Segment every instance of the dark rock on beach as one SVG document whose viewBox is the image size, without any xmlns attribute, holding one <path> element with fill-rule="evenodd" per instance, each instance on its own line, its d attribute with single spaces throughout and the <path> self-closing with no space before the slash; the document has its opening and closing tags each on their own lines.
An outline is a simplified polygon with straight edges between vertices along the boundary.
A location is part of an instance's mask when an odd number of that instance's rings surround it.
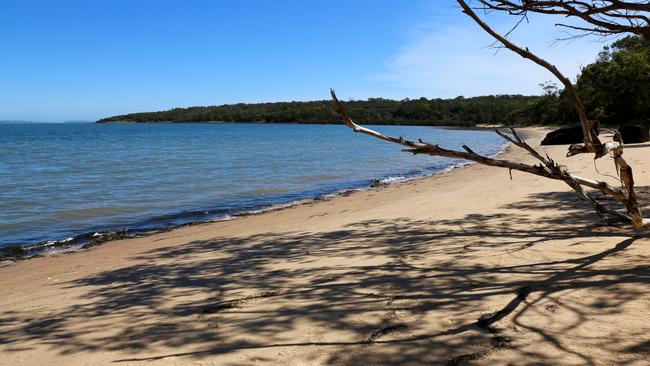
<svg viewBox="0 0 650 366">
<path fill-rule="evenodd" d="M 641 143 L 650 141 L 650 130 L 646 127 L 641 126 L 637 125 L 623 125 L 618 130 L 620 133 L 624 144 L 625 143 Z M 615 136 L 614 140 L 619 141 L 618 136 Z"/>
<path fill-rule="evenodd" d="M 7 247 L 3 248 L 0 248 L 0 260 L 12 260 L 19 259 L 25 254 L 25 250 L 21 247 L 16 245 Z"/>
<path fill-rule="evenodd" d="M 579 143 L 583 142 L 583 135 L 582 128 L 579 124 L 578 126 L 570 127 L 560 128 L 556 130 L 549 132 L 542 141 L 540 145 L 565 145 Z"/>
</svg>

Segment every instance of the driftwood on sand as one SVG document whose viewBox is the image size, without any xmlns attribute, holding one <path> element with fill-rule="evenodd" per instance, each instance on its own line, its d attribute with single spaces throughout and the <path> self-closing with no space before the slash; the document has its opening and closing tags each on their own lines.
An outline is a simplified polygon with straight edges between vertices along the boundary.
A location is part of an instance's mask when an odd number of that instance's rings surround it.
<svg viewBox="0 0 650 366">
<path fill-rule="evenodd" d="M 587 110 L 570 80 L 561 73 L 556 66 L 529 51 L 528 48 L 518 46 L 502 35 L 496 32 L 476 14 L 474 10 L 463 0 L 457 0 L 464 13 L 474 20 L 482 29 L 493 37 L 504 47 L 548 70 L 552 74 L 564 85 L 567 96 L 578 114 L 583 134 L 583 143 L 571 145 L 567 153 L 568 157 L 586 153 L 594 154 L 594 160 L 611 155 L 617 171 L 620 187 L 614 187 L 603 181 L 585 178 L 569 173 L 566 167 L 560 166 L 551 157 L 542 155 L 523 140 L 514 129 L 510 129 L 510 136 L 499 129 L 495 130 L 498 135 L 514 145 L 525 150 L 540 163 L 535 165 L 487 157 L 476 153 L 468 146 L 463 146 L 464 151 L 449 150 L 420 140 L 414 141 L 388 136 L 356 124 L 347 114 L 343 105 L 331 89 L 331 96 L 336 108 L 335 114 L 349 127 L 357 132 L 407 147 L 404 151 L 412 153 L 463 159 L 490 166 L 500 167 L 532 174 L 551 179 L 563 181 L 576 192 L 579 198 L 590 203 L 601 217 L 610 217 L 627 221 L 637 230 L 650 225 L 650 219 L 644 219 L 636 197 L 632 167 L 623 158 L 624 144 L 619 134 L 615 131 L 616 141 L 600 142 L 597 131 L 599 122 L 587 119 Z M 527 11 L 534 11 L 545 13 L 546 9 L 541 5 L 551 2 L 525 1 L 519 8 L 512 10 L 516 3 L 500 1 L 480 1 L 484 9 L 509 12 L 520 11 L 516 15 L 526 16 Z M 618 210 L 609 208 L 600 203 L 586 191 L 585 187 L 598 191 L 618 202 L 623 208 Z M 635 33 L 636 28 L 627 31 Z M 575 14 L 565 14 L 569 16 L 579 16 Z"/>
</svg>

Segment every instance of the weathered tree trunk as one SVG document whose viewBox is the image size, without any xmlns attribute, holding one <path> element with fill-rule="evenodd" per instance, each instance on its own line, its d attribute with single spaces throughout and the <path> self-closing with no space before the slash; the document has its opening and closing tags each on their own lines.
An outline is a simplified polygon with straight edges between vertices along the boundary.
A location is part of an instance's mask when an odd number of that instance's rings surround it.
<svg viewBox="0 0 650 366">
<path fill-rule="evenodd" d="M 577 93 L 571 81 L 560 72 L 556 66 L 534 54 L 526 48 L 521 48 L 503 36 L 491 29 L 486 23 L 482 21 L 472 9 L 467 4 L 464 0 L 457 0 L 464 13 L 470 17 L 485 31 L 503 45 L 503 46 L 525 58 L 530 60 L 551 72 L 564 86 L 567 93 L 568 98 L 574 106 L 578 114 L 582 128 L 584 145 L 587 152 L 595 152 L 600 143 L 596 133 L 591 131 L 596 127 L 595 121 L 590 121 L 587 117 L 586 108 Z"/>
<path fill-rule="evenodd" d="M 623 143 L 615 141 L 601 143 L 595 131 L 598 122 L 589 120 L 585 106 L 570 80 L 561 73 L 554 65 L 531 52 L 526 48 L 520 47 L 490 28 L 464 0 L 456 0 L 465 13 L 470 17 L 486 32 L 508 49 L 546 69 L 551 73 L 564 85 L 568 97 L 578 114 L 583 133 L 583 143 L 571 145 L 567 154 L 568 157 L 583 153 L 593 153 L 595 160 L 611 153 L 619 176 L 621 187 L 612 187 L 605 182 L 583 178 L 569 173 L 566 169 L 558 165 L 548 156 L 541 155 L 517 135 L 514 129 L 511 129 L 512 136 L 507 135 L 497 129 L 496 133 L 514 145 L 525 150 L 542 163 L 534 165 L 487 157 L 477 154 L 467 146 L 463 146 L 464 151 L 449 150 L 421 141 L 415 142 L 388 136 L 356 124 L 348 116 L 332 89 L 331 95 L 336 107 L 336 113 L 342 121 L 356 132 L 408 147 L 405 151 L 413 153 L 463 159 L 490 166 L 500 167 L 524 172 L 552 179 L 563 181 L 575 191 L 580 199 L 590 202 L 600 216 L 610 216 L 628 221 L 635 229 L 650 226 L 650 220 L 644 219 L 636 198 L 632 169 L 623 158 Z M 646 15 L 650 8 L 650 3 L 639 3 L 618 1 L 602 2 L 596 4 L 574 1 L 545 1 L 527 0 L 518 2 L 503 0 L 479 0 L 486 10 L 504 11 L 510 14 L 525 17 L 528 11 L 546 14 L 558 14 L 577 17 L 591 24 L 594 28 L 570 27 L 575 29 L 606 34 L 615 34 L 629 32 L 646 36 L 650 33 L 649 20 Z M 617 201 L 625 208 L 625 212 L 607 208 L 588 195 L 583 186 L 599 191 Z"/>
<path fill-rule="evenodd" d="M 572 25 L 560 23 L 555 25 L 579 32 L 575 37 L 592 34 L 602 36 L 626 34 L 634 34 L 646 38 L 650 38 L 650 2 L 638 0 L 600 0 L 596 1 L 546 0 L 478 0 L 483 10 L 504 12 L 516 16 L 525 16 L 529 13 L 550 14 L 558 15 L 568 18 L 580 19 L 584 25 Z"/>
<path fill-rule="evenodd" d="M 335 94 L 334 90 L 331 90 L 331 95 L 336 108 L 335 113 L 342 121 L 355 132 L 365 134 L 380 139 L 407 147 L 403 151 L 415 154 L 422 154 L 467 160 L 485 165 L 504 168 L 528 173 L 551 179 L 563 181 L 576 191 L 580 199 L 587 201 L 592 204 L 600 216 L 606 215 L 627 221 L 633 224 L 637 217 L 641 217 L 641 226 L 644 222 L 635 200 L 631 201 L 629 195 L 624 189 L 613 187 L 605 182 L 584 178 L 570 173 L 547 156 L 545 157 L 540 154 L 522 139 L 518 135 L 514 129 L 510 129 L 512 136 L 506 134 L 497 129 L 495 132 L 510 143 L 525 150 L 542 163 L 534 165 L 487 157 L 476 153 L 468 146 L 462 146 L 465 151 L 449 150 L 420 140 L 416 142 L 385 135 L 357 124 L 351 120 L 345 111 L 344 107 Z M 628 209 L 628 214 L 607 208 L 592 198 L 584 191 L 583 186 L 597 190 L 619 202 Z"/>
<path fill-rule="evenodd" d="M 624 200 L 619 200 L 626 208 L 632 224 L 636 228 L 645 227 L 645 223 L 634 192 L 634 183 L 632 169 L 623 158 L 623 142 L 612 141 L 602 144 L 594 130 L 598 122 L 589 120 L 587 116 L 586 108 L 570 80 L 566 77 L 552 64 L 529 51 L 518 46 L 493 30 L 469 7 L 465 0 L 457 0 L 464 13 L 474 20 L 481 28 L 493 37 L 505 47 L 527 59 L 532 61 L 551 72 L 564 86 L 569 99 L 578 113 L 583 132 L 583 144 L 575 144 L 570 146 L 567 156 L 572 156 L 582 153 L 594 153 L 594 160 L 612 153 L 619 177 L 625 196 Z M 600 14 L 606 16 L 613 16 L 619 7 L 630 12 L 626 13 L 634 19 L 639 16 L 643 20 L 647 21 L 643 12 L 650 10 L 650 4 L 631 4 L 623 2 L 612 2 L 612 8 L 585 5 L 580 7 L 585 3 L 556 1 L 523 1 L 521 6 L 511 1 L 493 0 L 481 0 L 482 4 L 493 10 L 504 10 L 512 13 L 518 11 L 525 17 L 527 11 L 533 11 L 579 17 L 584 20 L 599 27 L 607 27 L 597 15 L 594 19 L 593 14 Z M 640 26 L 629 28 L 633 30 L 645 27 L 641 22 Z M 617 30 L 619 26 L 616 22 L 612 27 Z M 628 25 L 634 23 L 628 19 Z"/>
</svg>

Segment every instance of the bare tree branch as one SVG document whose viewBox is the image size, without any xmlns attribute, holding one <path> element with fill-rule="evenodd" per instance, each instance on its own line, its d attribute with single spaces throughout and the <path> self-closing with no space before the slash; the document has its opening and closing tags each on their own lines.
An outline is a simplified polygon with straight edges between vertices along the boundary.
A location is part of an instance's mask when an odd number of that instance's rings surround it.
<svg viewBox="0 0 650 366">
<path fill-rule="evenodd" d="M 563 24 L 558 25 L 586 32 L 597 34 L 608 34 L 613 35 L 627 33 L 635 34 L 650 39 L 650 2 L 646 1 L 593 0 L 589 1 L 554 0 L 544 1 L 540 0 L 478 0 L 481 4 L 483 9 L 506 12 L 512 15 L 524 15 L 528 13 L 552 14 L 579 19 L 586 25 L 578 26 Z"/>
<path fill-rule="evenodd" d="M 590 121 L 587 117 L 586 108 L 577 93 L 571 81 L 560 72 L 556 66 L 529 51 L 516 45 L 505 37 L 496 32 L 483 21 L 471 8 L 464 0 L 457 0 L 463 11 L 469 16 L 484 30 L 507 48 L 525 58 L 530 60 L 551 72 L 565 87 L 569 99 L 574 106 L 579 116 L 584 138 L 584 150 L 587 152 L 595 152 L 600 149 L 601 144 L 594 130 L 597 127 L 595 121 Z"/>
<path fill-rule="evenodd" d="M 511 129 L 512 137 L 499 130 L 495 130 L 497 134 L 516 146 L 525 150 L 542 163 L 533 165 L 515 162 L 507 160 L 490 158 L 476 153 L 466 145 L 462 146 L 465 151 L 449 150 L 421 141 L 415 142 L 400 138 L 391 137 L 357 124 L 348 116 L 343 105 L 338 99 L 333 89 L 331 94 L 335 107 L 335 114 L 349 127 L 355 132 L 365 134 L 386 141 L 408 147 L 402 151 L 417 154 L 422 154 L 467 160 L 490 166 L 505 168 L 524 172 L 556 180 L 563 181 L 576 191 L 580 198 L 591 203 L 600 215 L 606 214 L 630 222 L 636 227 L 641 227 L 648 224 L 642 219 L 635 221 L 636 213 L 641 214 L 634 197 L 634 203 L 630 203 L 630 197 L 626 190 L 613 187 L 605 182 L 585 178 L 572 174 L 556 163 L 549 157 L 544 157 L 523 140 L 519 136 L 514 129 Z M 635 215 L 626 214 L 603 206 L 585 192 L 582 186 L 588 187 L 597 190 L 623 204 L 630 211 Z"/>
<path fill-rule="evenodd" d="M 561 15 L 580 18 L 590 25 L 585 27 L 569 25 L 564 26 L 587 33 L 617 34 L 622 33 L 634 33 L 650 39 L 649 13 L 650 9 L 650 1 L 599 0 L 595 1 L 560 0 L 549 1 L 539 0 L 478 0 L 484 12 L 499 11 L 521 17 L 516 25 L 504 35 L 497 33 L 475 13 L 465 0 L 457 0 L 463 11 L 499 43 L 510 50 L 548 70 L 564 85 L 568 98 L 578 113 L 583 133 L 583 143 L 570 145 L 567 157 L 583 153 L 594 153 L 594 160 L 610 154 L 613 158 L 621 187 L 612 187 L 605 182 L 583 178 L 570 173 L 548 156 L 543 156 L 529 145 L 512 128 L 509 135 L 497 129 L 497 134 L 514 145 L 525 150 L 541 164 L 534 165 L 487 157 L 476 153 L 470 147 L 463 145 L 463 151 L 449 150 L 421 141 L 416 142 L 388 136 L 356 124 L 348 117 L 342 104 L 337 98 L 335 92 L 331 89 L 331 95 L 336 107 L 336 114 L 349 127 L 355 131 L 407 147 L 403 151 L 420 154 L 462 159 L 490 166 L 500 167 L 524 172 L 564 182 L 576 192 L 579 198 L 592 204 L 600 216 L 607 215 L 628 221 L 636 228 L 650 227 L 650 220 L 644 219 L 636 198 L 632 169 L 623 158 L 623 143 L 615 141 L 601 142 L 597 135 L 598 123 L 588 119 L 586 108 L 570 80 L 561 73 L 555 65 L 510 41 L 507 36 L 526 19 L 528 12 Z M 583 187 L 587 187 L 597 190 L 619 202 L 625 208 L 626 213 L 605 207 L 587 193 Z"/>
</svg>

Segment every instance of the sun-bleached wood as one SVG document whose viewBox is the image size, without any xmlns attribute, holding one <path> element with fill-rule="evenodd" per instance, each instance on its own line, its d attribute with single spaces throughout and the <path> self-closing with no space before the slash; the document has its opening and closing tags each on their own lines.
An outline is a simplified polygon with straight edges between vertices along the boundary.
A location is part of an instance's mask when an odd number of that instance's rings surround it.
<svg viewBox="0 0 650 366">
<path fill-rule="evenodd" d="M 468 146 L 463 146 L 464 151 L 448 150 L 420 140 L 416 142 L 388 136 L 356 124 L 348 116 L 333 90 L 331 95 L 336 107 L 336 113 L 343 122 L 356 132 L 408 147 L 407 152 L 462 159 L 476 162 L 481 164 L 525 172 L 552 179 L 562 180 L 574 190 L 580 199 L 590 202 L 600 216 L 612 216 L 630 222 L 634 228 L 643 228 L 650 225 L 650 220 L 644 219 L 634 191 L 634 181 L 632 169 L 622 156 L 624 145 L 622 139 L 602 143 L 598 137 L 599 122 L 588 119 L 586 108 L 570 80 L 553 64 L 531 52 L 527 47 L 520 47 L 508 39 L 507 35 L 520 24 L 521 19 L 514 28 L 504 36 L 495 31 L 475 13 L 465 0 L 457 0 L 463 12 L 504 47 L 546 69 L 564 85 L 567 97 L 576 110 L 583 133 L 583 143 L 571 145 L 567 153 L 567 157 L 585 153 L 592 153 L 596 159 L 611 155 L 615 165 L 621 187 L 613 187 L 605 182 L 579 177 L 570 173 L 548 156 L 543 156 L 521 139 L 512 128 L 510 136 L 497 129 L 496 133 L 514 145 L 524 149 L 541 163 L 533 165 L 487 157 L 476 153 Z M 527 0 L 516 1 L 494 0 L 478 0 L 481 10 L 499 11 L 526 18 L 528 12 L 547 14 L 560 14 L 569 17 L 577 17 L 590 24 L 593 28 L 570 27 L 580 31 L 610 34 L 633 33 L 646 38 L 650 36 L 649 17 L 650 3 L 630 1 L 593 1 L 592 3 L 579 1 L 549 1 Z M 626 212 L 607 208 L 594 199 L 584 190 L 583 186 L 599 191 L 617 201 L 625 208 Z"/>
<path fill-rule="evenodd" d="M 402 151 L 417 154 L 422 154 L 467 160 L 486 165 L 524 172 L 551 179 L 563 181 L 576 192 L 579 198 L 592 204 L 599 216 L 604 217 L 608 216 L 627 221 L 637 228 L 643 227 L 649 224 L 641 217 L 635 197 L 630 197 L 629 193 L 623 188 L 613 187 L 606 182 L 585 178 L 569 173 L 566 169 L 555 162 L 548 156 L 543 156 L 523 140 L 514 129 L 510 129 L 511 136 L 498 129 L 494 130 L 498 135 L 514 145 L 525 150 L 536 159 L 540 161 L 540 164 L 534 165 L 506 160 L 493 158 L 478 154 L 472 150 L 469 146 L 463 145 L 465 151 L 451 150 L 442 148 L 437 145 L 428 143 L 421 140 L 415 141 L 389 136 L 357 124 L 348 116 L 343 105 L 338 99 L 334 90 L 331 90 L 331 96 L 335 106 L 334 112 L 344 124 L 351 128 L 355 132 L 367 135 L 386 141 L 408 147 Z M 599 191 L 619 202 L 627 209 L 627 213 L 607 208 L 592 197 L 584 190 L 583 186 Z"/>
</svg>

